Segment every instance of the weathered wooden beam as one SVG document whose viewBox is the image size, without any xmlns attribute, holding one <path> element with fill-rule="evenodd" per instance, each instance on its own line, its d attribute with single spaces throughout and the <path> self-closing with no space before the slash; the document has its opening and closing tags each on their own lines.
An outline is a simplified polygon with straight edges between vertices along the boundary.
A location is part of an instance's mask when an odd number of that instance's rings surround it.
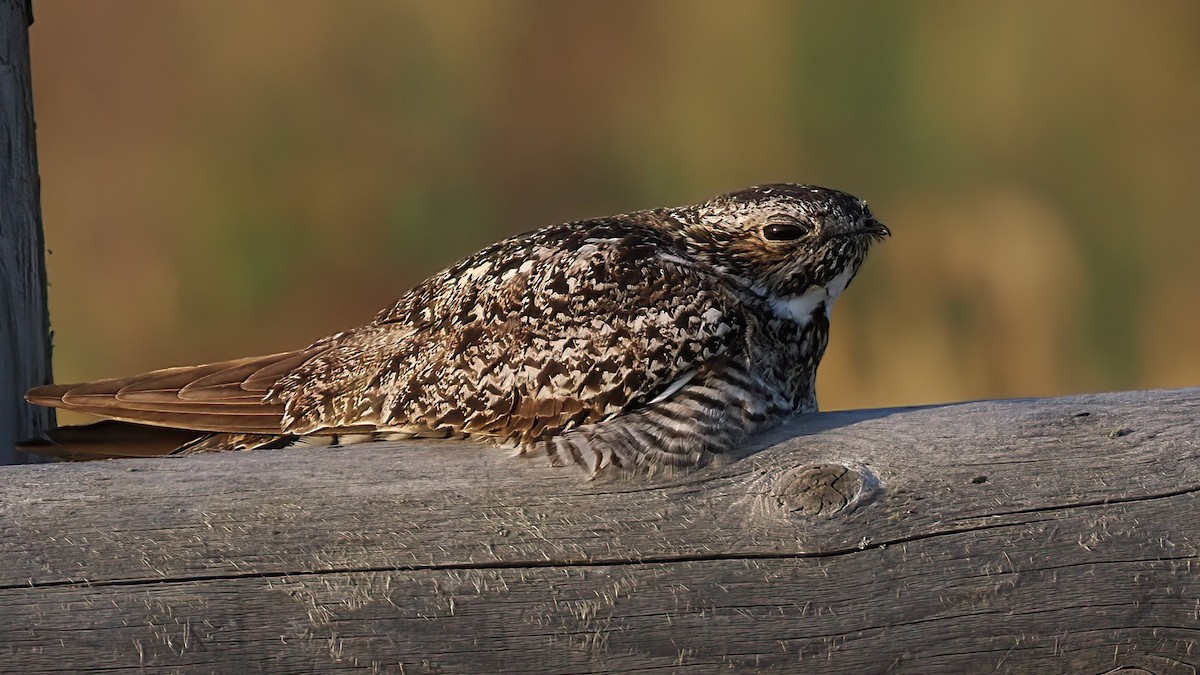
<svg viewBox="0 0 1200 675">
<path fill-rule="evenodd" d="M 1102 672 L 1125 667 L 1160 673 L 1192 673 L 1200 658 L 1200 388 L 808 415 L 760 444 L 767 448 L 724 467 L 658 482 L 586 482 L 575 473 L 465 443 L 428 442 L 4 468 L 0 489 L 0 670 L 10 673 L 81 669 L 226 672 L 331 670 L 355 666 L 402 672 L 690 672 L 724 670 L 831 672 Z"/>
<path fill-rule="evenodd" d="M 43 430 L 54 426 L 54 411 L 29 405 L 22 398 L 28 388 L 50 382 L 50 346 L 38 168 L 35 141 L 28 32 L 33 17 L 28 0 L 0 0 L 0 465 L 29 461 L 30 457 L 13 449 L 16 441 L 38 435 Z"/>
</svg>

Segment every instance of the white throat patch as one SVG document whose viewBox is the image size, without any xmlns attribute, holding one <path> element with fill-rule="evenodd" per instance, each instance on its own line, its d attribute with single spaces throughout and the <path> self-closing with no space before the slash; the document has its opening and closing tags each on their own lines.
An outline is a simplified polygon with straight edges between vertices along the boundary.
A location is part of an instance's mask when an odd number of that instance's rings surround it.
<svg viewBox="0 0 1200 675">
<path fill-rule="evenodd" d="M 810 290 L 800 295 L 783 296 L 772 298 L 771 305 L 775 313 L 782 318 L 790 319 L 803 326 L 811 322 L 812 316 L 817 307 L 824 303 L 826 318 L 830 315 L 833 303 L 845 290 L 853 275 L 853 270 L 847 269 L 832 280 L 827 286 Z"/>
</svg>

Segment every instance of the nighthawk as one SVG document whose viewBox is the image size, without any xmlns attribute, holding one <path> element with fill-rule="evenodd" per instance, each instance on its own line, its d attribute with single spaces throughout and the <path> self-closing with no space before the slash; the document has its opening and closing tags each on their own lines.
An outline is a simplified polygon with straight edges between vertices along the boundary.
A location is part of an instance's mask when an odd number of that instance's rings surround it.
<svg viewBox="0 0 1200 675">
<path fill-rule="evenodd" d="M 828 340 L 831 306 L 854 278 L 871 244 L 891 234 L 860 199 L 840 191 L 807 185 L 773 184 L 733 192 L 694 206 L 655 209 L 549 226 L 493 244 L 419 284 L 366 325 L 333 335 L 300 350 L 80 384 L 41 386 L 28 393 L 30 402 L 96 415 L 109 421 L 83 427 L 62 427 L 24 447 L 31 451 L 77 459 L 173 454 L 420 437 L 464 436 L 583 468 L 592 474 L 669 471 L 704 465 L 792 415 L 817 410 L 815 375 Z"/>
</svg>

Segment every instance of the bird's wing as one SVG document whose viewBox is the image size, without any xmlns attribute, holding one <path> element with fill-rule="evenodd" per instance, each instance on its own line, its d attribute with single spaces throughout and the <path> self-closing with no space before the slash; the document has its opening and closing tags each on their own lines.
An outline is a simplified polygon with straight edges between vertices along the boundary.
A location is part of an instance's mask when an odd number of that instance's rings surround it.
<svg viewBox="0 0 1200 675">
<path fill-rule="evenodd" d="M 81 384 L 47 385 L 32 389 L 26 397 L 31 403 L 70 410 L 111 419 L 148 425 L 203 431 L 279 434 L 283 406 L 264 401 L 264 395 L 278 379 L 321 352 L 326 347 L 317 345 L 304 350 L 196 366 L 169 368 L 124 378 L 110 379 Z"/>
<path fill-rule="evenodd" d="M 368 421 L 381 428 L 423 428 L 459 431 L 522 443 L 643 406 L 727 350 L 742 336 L 744 319 L 733 291 L 713 270 L 693 260 L 661 234 L 617 220 L 558 226 L 502 242 L 425 282 L 371 325 L 345 334 L 339 341 L 280 381 L 275 398 L 287 406 L 283 424 L 289 433 L 307 433 L 329 426 L 345 426 Z"/>
</svg>

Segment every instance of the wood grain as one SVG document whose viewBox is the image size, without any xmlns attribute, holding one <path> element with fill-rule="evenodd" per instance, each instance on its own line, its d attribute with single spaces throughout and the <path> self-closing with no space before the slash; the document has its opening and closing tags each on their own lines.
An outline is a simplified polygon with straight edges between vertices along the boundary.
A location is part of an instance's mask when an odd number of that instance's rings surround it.
<svg viewBox="0 0 1200 675">
<path fill-rule="evenodd" d="M 22 396 L 27 389 L 50 381 L 50 347 L 45 268 L 29 52 L 28 29 L 32 17 L 29 0 L 0 0 L 0 465 L 42 460 L 13 449 L 16 441 L 38 435 L 43 429 L 54 427 L 54 411 L 30 406 Z"/>
<path fill-rule="evenodd" d="M 386 672 L 774 672 L 1105 672 L 1121 668 L 1158 673 L 1193 673 L 1200 660 L 1200 388 L 820 414 L 803 418 L 760 443 L 761 450 L 724 467 L 657 483 L 585 482 L 577 474 L 466 443 L 435 441 L 6 468 L 0 486 L 0 671 L 25 673 L 93 669 L 201 672 L 287 672 L 365 668 Z"/>
</svg>

